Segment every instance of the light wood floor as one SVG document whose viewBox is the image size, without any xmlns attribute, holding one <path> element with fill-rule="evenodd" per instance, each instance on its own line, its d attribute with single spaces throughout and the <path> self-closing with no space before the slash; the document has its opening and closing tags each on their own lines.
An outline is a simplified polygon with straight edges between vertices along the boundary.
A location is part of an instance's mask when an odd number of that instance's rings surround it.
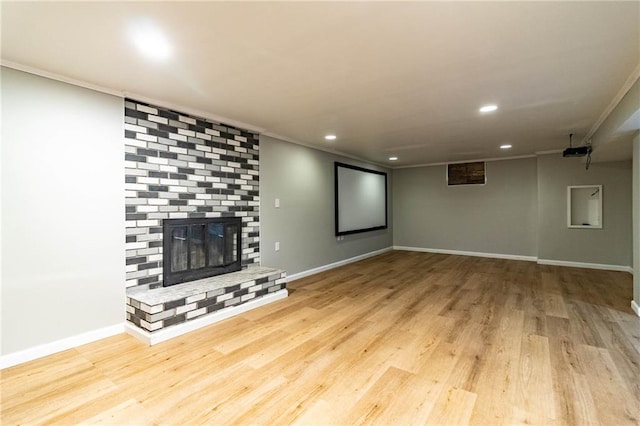
<svg viewBox="0 0 640 426">
<path fill-rule="evenodd" d="M 150 348 L 123 334 L 2 371 L 2 424 L 50 423 L 167 424 L 434 424 L 475 425 L 516 424 L 624 425 L 640 423 L 640 320 L 630 309 L 632 278 L 626 273 L 544 266 L 525 262 L 396 251 L 290 283 L 291 297 Z"/>
</svg>

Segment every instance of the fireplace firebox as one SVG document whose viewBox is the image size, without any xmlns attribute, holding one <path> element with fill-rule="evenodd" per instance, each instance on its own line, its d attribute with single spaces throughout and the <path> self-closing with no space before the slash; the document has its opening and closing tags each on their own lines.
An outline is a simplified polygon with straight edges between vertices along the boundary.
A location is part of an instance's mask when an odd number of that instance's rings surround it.
<svg viewBox="0 0 640 426">
<path fill-rule="evenodd" d="M 168 286 L 241 270 L 241 252 L 242 217 L 228 217 L 226 218 L 169 219 L 163 220 L 163 286 Z"/>
</svg>

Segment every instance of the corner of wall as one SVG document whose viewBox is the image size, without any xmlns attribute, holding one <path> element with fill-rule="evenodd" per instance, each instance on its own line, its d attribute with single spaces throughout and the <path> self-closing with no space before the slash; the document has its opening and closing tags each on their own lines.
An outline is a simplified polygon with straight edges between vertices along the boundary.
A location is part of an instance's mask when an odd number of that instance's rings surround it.
<svg viewBox="0 0 640 426">
<path fill-rule="evenodd" d="M 640 131 L 636 131 L 633 141 L 633 147 L 632 174 L 633 178 L 632 193 L 633 243 L 633 261 L 632 261 L 634 273 L 633 282 L 633 299 L 632 304 L 636 309 L 640 304 Z M 640 316 L 639 310 L 635 309 L 635 312 Z"/>
</svg>

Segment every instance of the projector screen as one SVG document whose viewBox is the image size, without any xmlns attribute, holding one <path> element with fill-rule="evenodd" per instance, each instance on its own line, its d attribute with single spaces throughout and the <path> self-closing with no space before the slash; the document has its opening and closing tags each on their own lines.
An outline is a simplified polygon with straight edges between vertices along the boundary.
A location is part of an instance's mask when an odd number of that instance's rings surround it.
<svg viewBox="0 0 640 426">
<path fill-rule="evenodd" d="M 387 177 L 386 173 L 337 162 L 335 162 L 335 235 L 338 236 L 387 228 Z"/>
</svg>

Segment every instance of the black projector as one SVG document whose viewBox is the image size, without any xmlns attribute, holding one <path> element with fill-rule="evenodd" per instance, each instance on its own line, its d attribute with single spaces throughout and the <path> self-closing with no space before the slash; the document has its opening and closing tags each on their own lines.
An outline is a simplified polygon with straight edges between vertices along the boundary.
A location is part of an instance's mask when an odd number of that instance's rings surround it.
<svg viewBox="0 0 640 426">
<path fill-rule="evenodd" d="M 584 147 L 568 148 L 563 151 L 563 157 L 581 157 L 585 156 L 590 153 L 591 148 L 588 146 L 582 146 Z"/>
</svg>

